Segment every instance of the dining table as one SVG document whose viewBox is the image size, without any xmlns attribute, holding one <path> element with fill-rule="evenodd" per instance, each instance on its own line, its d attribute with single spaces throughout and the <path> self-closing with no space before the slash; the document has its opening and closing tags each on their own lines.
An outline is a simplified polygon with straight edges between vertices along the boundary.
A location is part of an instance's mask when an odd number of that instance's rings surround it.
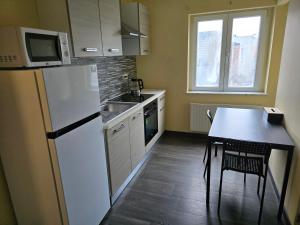
<svg viewBox="0 0 300 225">
<path fill-rule="evenodd" d="M 281 150 L 287 152 L 287 159 L 286 161 L 282 187 L 280 197 L 279 207 L 277 217 L 279 221 L 282 216 L 289 177 L 292 161 L 293 153 L 295 145 L 292 139 L 282 124 L 270 124 L 267 119 L 267 114 L 263 108 L 250 108 L 250 109 L 218 107 L 215 114 L 208 136 L 208 146 L 207 177 L 206 203 L 208 207 L 210 203 L 210 187 L 211 165 L 211 158 L 212 144 L 215 142 L 224 142 L 227 140 L 235 140 L 268 144 L 273 149 Z"/>
</svg>

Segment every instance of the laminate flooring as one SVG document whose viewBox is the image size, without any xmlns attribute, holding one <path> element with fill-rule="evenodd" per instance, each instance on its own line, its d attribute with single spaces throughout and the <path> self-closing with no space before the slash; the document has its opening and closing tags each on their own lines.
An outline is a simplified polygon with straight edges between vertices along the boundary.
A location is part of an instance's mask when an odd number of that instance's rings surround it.
<svg viewBox="0 0 300 225">
<path fill-rule="evenodd" d="M 177 133 L 165 133 L 151 150 L 149 157 L 135 177 L 131 181 L 114 205 L 111 211 L 100 225 L 209 225 L 253 225 L 257 224 L 260 203 L 259 197 L 256 193 L 257 183 L 257 177 L 253 175 L 247 175 L 247 180 L 244 184 L 243 174 L 224 171 L 222 198 L 220 216 L 217 212 L 220 171 L 221 157 L 221 151 L 220 149 L 216 158 L 212 153 L 211 198 L 210 205 L 208 209 L 205 202 L 206 196 L 206 181 L 203 177 L 204 166 L 203 159 L 205 148 L 205 138 Z M 262 225 L 285 225 L 281 222 L 278 222 L 276 218 L 278 207 L 278 202 L 269 177 L 268 178 L 262 220 Z"/>
</svg>

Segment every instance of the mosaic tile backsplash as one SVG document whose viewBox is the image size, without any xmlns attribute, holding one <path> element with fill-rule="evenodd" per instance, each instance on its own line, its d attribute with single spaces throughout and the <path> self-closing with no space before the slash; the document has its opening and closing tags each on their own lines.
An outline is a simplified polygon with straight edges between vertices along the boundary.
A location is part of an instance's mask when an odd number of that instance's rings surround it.
<svg viewBox="0 0 300 225">
<path fill-rule="evenodd" d="M 135 78 L 137 73 L 136 70 L 136 57 L 128 56 L 121 56 L 119 57 L 102 57 L 80 58 L 72 58 L 72 64 L 82 65 L 89 64 L 97 64 L 100 93 L 101 103 L 108 99 L 112 98 L 123 93 L 128 92 L 128 81 L 121 76 L 128 74 L 128 79 Z"/>
</svg>

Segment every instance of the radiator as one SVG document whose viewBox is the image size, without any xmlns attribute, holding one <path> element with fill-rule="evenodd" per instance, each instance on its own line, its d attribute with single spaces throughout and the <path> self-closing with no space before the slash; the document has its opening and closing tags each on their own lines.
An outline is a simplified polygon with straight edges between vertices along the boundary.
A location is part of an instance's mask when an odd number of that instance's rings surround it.
<svg viewBox="0 0 300 225">
<path fill-rule="evenodd" d="M 218 107 L 238 108 L 261 108 L 260 106 L 256 106 L 238 105 L 230 105 L 222 104 L 224 105 L 214 104 L 206 104 L 194 103 L 190 103 L 190 129 L 192 132 L 207 133 L 209 133 L 208 132 L 210 128 L 210 123 L 208 119 L 206 114 L 208 109 L 211 110 L 213 117 Z"/>
</svg>

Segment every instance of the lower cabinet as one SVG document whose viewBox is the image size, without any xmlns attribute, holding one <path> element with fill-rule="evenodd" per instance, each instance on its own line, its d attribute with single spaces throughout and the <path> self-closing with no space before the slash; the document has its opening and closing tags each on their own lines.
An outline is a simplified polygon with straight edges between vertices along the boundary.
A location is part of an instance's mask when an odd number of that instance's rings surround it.
<svg viewBox="0 0 300 225">
<path fill-rule="evenodd" d="M 112 199 L 116 199 L 122 190 L 120 190 L 121 186 L 126 182 L 128 182 L 128 177 L 132 177 L 132 173 L 135 168 L 144 160 L 146 152 L 145 140 L 144 119 L 144 112 L 143 107 L 137 111 L 131 114 L 125 119 L 121 122 L 106 131 L 106 139 L 108 155 L 110 177 L 111 187 L 111 193 Z M 165 95 L 163 95 L 158 98 L 158 134 L 155 136 L 156 140 L 159 138 L 164 131 L 165 103 Z M 150 148 L 148 143 L 148 147 Z"/>
<path fill-rule="evenodd" d="M 114 194 L 127 178 L 130 175 L 132 167 L 131 163 L 130 140 L 129 135 L 130 135 L 129 131 L 129 127 L 128 118 L 120 123 L 108 130 L 107 131 L 107 142 L 109 162 L 110 175 L 111 189 L 112 194 Z"/>
<path fill-rule="evenodd" d="M 143 109 L 142 109 L 135 113 L 131 116 L 129 120 L 130 130 L 130 139 L 131 153 L 132 169 L 136 169 L 135 168 L 141 161 L 144 157 L 145 155 L 145 151 L 144 130 L 144 126 Z"/>
<path fill-rule="evenodd" d="M 129 116 L 129 117 L 110 129 L 107 130 L 107 142 L 110 174 L 111 190 L 113 196 L 122 185 L 130 174 L 132 172 L 145 156 L 144 133 L 143 109 L 142 109 Z"/>
</svg>

